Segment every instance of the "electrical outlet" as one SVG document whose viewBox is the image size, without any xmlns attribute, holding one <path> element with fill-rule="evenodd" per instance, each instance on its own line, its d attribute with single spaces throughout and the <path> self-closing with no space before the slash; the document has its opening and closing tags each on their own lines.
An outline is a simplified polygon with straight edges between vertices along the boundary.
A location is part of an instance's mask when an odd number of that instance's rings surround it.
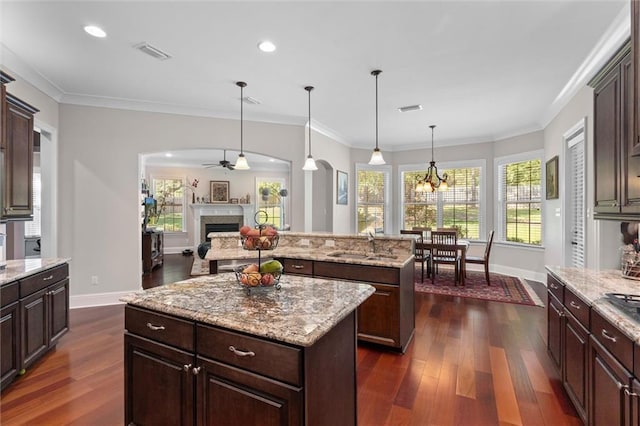
<svg viewBox="0 0 640 426">
<path fill-rule="evenodd" d="M 300 245 L 305 246 L 309 246 L 310 244 L 310 240 L 308 239 L 301 239 L 300 241 Z"/>
<path fill-rule="evenodd" d="M 91 285 L 96 286 L 99 284 L 98 276 L 91 276 Z"/>
<path fill-rule="evenodd" d="M 325 246 L 330 247 L 335 247 L 335 240 L 325 240 Z"/>
</svg>

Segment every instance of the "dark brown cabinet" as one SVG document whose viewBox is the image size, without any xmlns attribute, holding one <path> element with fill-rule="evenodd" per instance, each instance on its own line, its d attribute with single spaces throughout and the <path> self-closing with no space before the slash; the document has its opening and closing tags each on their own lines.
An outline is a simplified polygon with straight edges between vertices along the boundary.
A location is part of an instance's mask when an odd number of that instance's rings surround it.
<svg viewBox="0 0 640 426">
<path fill-rule="evenodd" d="M 547 321 L 547 348 L 551 358 L 560 372 L 562 368 L 562 356 L 561 352 L 563 323 L 562 320 L 564 316 L 563 297 L 564 285 L 548 274 L 547 278 L 548 298 Z"/>
<path fill-rule="evenodd" d="M 164 236 L 163 231 L 144 231 L 142 234 L 142 249 L 143 273 L 151 272 L 154 268 L 163 264 L 163 238 Z"/>
<path fill-rule="evenodd" d="M 69 309 L 69 291 L 68 264 L 63 264 L 23 278 L 17 281 L 2 285 L 0 289 L 0 297 L 2 305 L 0 316 L 2 350 L 1 365 L 1 384 L 3 389 L 11 383 L 21 370 L 28 368 L 42 356 L 56 346 L 59 340 L 69 329 L 68 313 Z"/>
<path fill-rule="evenodd" d="M 33 213 L 33 158 L 34 136 L 34 114 L 39 111 L 32 106 L 13 96 L 3 87 L 3 100 L 1 142 L 4 164 L 2 187 L 2 201 L 1 218 L 5 220 L 30 220 Z M 10 76 L 0 72 L 2 86 L 14 80 Z"/>
<path fill-rule="evenodd" d="M 355 312 L 351 313 L 310 347 L 300 347 L 248 335 L 137 307 L 126 306 L 125 314 L 125 424 L 237 425 L 246 424 L 274 425 L 335 424 L 356 426 L 356 335 Z"/>
<path fill-rule="evenodd" d="M 632 127 L 630 143 L 632 150 L 632 155 L 636 156 L 640 155 L 640 0 L 631 0 L 631 35 L 632 61 L 632 79 L 633 83 L 632 104 L 632 116 L 633 120 L 630 124 Z"/>
<path fill-rule="evenodd" d="M 566 313 L 564 324 L 564 345 L 562 379 L 563 385 L 572 402 L 583 422 L 586 422 L 587 398 L 587 380 L 588 358 L 588 343 L 589 331 L 570 313 Z"/>
<path fill-rule="evenodd" d="M 278 258 L 284 268 L 284 272 L 299 275 L 306 275 L 321 278 L 330 278 L 363 282 L 376 287 L 376 292 L 358 307 L 357 311 L 358 327 L 358 340 L 365 341 L 382 345 L 404 352 L 412 338 L 415 328 L 415 308 L 413 284 L 413 263 L 410 262 L 402 268 L 385 267 L 302 259 Z"/>
<path fill-rule="evenodd" d="M 595 196 L 595 217 L 603 219 L 616 219 L 640 213 L 640 157 L 633 156 L 640 150 L 632 138 L 633 129 L 632 124 L 634 118 L 633 93 L 633 73 L 631 45 L 627 42 L 590 83 L 594 88 L 594 150 L 595 172 L 594 180 Z"/>
</svg>

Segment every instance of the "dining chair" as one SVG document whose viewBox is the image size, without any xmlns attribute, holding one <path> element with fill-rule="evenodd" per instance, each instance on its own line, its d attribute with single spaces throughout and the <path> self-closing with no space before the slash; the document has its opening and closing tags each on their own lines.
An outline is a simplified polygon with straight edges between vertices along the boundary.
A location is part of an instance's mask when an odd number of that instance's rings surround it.
<svg viewBox="0 0 640 426">
<path fill-rule="evenodd" d="M 424 240 L 423 237 L 423 232 L 420 230 L 401 230 L 400 233 L 406 235 L 416 235 L 414 247 L 414 254 L 415 262 L 421 264 L 421 282 L 424 282 L 425 263 L 427 263 L 427 276 L 430 276 L 431 274 L 430 253 L 421 246 Z"/>
<path fill-rule="evenodd" d="M 489 258 L 492 244 L 494 235 L 494 229 L 489 234 L 485 248 L 484 255 L 482 256 L 465 256 L 465 263 L 480 264 L 484 265 L 485 277 L 488 285 L 490 286 L 489 263 Z"/>
<path fill-rule="evenodd" d="M 452 232 L 451 230 L 443 231 L 431 231 L 431 240 L 434 247 L 432 248 L 431 259 L 432 266 L 431 271 L 431 277 L 433 282 L 438 269 L 438 264 L 449 264 L 454 265 L 455 275 L 455 282 L 457 283 L 460 278 L 460 268 L 461 258 L 458 252 L 457 243 L 457 232 Z"/>
</svg>

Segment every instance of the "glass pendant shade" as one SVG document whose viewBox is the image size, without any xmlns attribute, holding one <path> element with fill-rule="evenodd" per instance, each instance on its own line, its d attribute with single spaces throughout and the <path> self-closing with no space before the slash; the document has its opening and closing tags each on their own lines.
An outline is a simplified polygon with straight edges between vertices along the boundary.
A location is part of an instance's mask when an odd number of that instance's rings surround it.
<svg viewBox="0 0 640 426">
<path fill-rule="evenodd" d="M 368 164 L 373 165 L 382 165 L 386 164 L 386 163 L 378 146 L 378 75 L 383 71 L 379 70 L 375 70 L 371 72 L 371 75 L 375 76 L 376 83 L 375 98 L 375 148 L 372 153 L 371 158 Z"/>
<path fill-rule="evenodd" d="M 310 154 L 307 158 L 303 167 L 303 170 L 308 171 L 313 171 L 318 170 L 314 159 Z"/>
<path fill-rule="evenodd" d="M 241 151 L 235 164 L 233 169 L 240 170 L 249 170 L 250 168 L 246 159 L 243 152 L 243 93 L 243 89 L 248 85 L 244 82 L 240 81 L 235 84 L 240 88 L 241 94 L 240 98 L 241 106 L 240 134 Z"/>
</svg>

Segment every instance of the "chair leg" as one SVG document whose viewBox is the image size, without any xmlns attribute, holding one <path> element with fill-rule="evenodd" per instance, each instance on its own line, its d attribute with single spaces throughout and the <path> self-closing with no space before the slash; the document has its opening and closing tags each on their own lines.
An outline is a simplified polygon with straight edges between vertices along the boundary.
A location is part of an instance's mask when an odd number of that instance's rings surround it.
<svg viewBox="0 0 640 426">
<path fill-rule="evenodd" d="M 424 283 L 424 262 L 425 261 L 421 260 L 421 282 Z"/>
<path fill-rule="evenodd" d="M 488 262 L 484 264 L 485 268 L 485 276 L 488 286 L 492 285 L 490 283 L 489 269 L 489 266 Z"/>
</svg>

